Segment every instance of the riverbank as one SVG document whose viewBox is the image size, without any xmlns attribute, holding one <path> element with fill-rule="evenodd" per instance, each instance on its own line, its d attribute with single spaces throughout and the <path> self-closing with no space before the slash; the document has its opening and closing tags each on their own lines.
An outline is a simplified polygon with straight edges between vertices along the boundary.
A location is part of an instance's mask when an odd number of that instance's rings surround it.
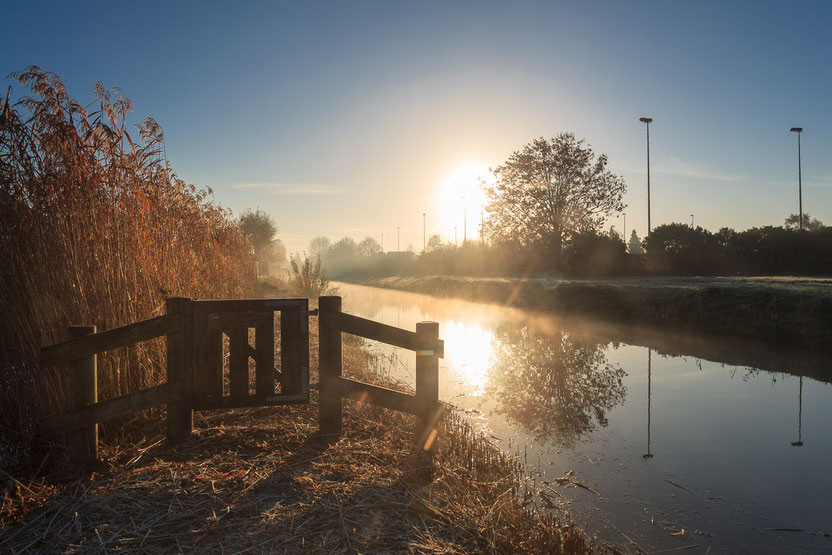
<svg viewBox="0 0 832 555">
<path fill-rule="evenodd" d="M 828 339 L 832 333 L 832 278 L 761 277 L 757 278 L 610 278 L 606 279 L 498 278 L 443 276 L 395 277 L 376 279 L 344 280 L 366 285 L 543 311 L 556 311 L 559 315 L 590 317 L 619 324 L 653 327 L 671 331 L 758 341 L 772 345 L 829 351 L 832 347 Z"/>
<path fill-rule="evenodd" d="M 308 405 L 195 413 L 195 434 L 179 446 L 164 445 L 164 420 L 157 415 L 134 423 L 101 441 L 101 460 L 93 471 L 80 472 L 52 463 L 59 452 L 53 450 L 42 462 L 36 460 L 29 471 L 3 475 L 4 491 L 0 500 L 0 552 L 131 550 L 145 552 L 404 552 L 553 552 L 584 553 L 593 551 L 593 543 L 568 518 L 543 510 L 544 499 L 522 494 L 526 480 L 521 466 L 451 413 L 443 419 L 437 443 L 434 480 L 427 485 L 421 477 L 421 460 L 412 457 L 412 416 L 345 401 L 344 433 L 338 439 L 317 434 L 317 397 Z M 344 371 L 352 377 L 379 383 L 378 363 L 360 340 L 353 337 L 344 341 Z M 316 381 L 317 326 L 313 318 L 310 327 L 311 380 Z"/>
</svg>

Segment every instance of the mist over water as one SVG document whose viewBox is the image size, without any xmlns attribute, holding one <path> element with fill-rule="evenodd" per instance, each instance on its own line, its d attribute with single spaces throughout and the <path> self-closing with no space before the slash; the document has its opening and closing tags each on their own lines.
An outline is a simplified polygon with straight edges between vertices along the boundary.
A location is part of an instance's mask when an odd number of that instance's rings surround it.
<svg viewBox="0 0 832 555">
<path fill-rule="evenodd" d="M 771 552 L 798 550 L 809 552 L 832 549 L 832 503 L 828 498 L 832 483 L 827 463 L 832 457 L 832 384 L 814 379 L 742 365 L 742 350 L 748 351 L 748 360 L 761 360 L 750 346 L 738 345 L 730 364 L 687 356 L 663 355 L 653 349 L 656 333 L 641 346 L 622 342 L 612 328 L 563 321 L 547 314 L 338 283 L 345 311 L 412 330 L 422 320 L 438 320 L 446 354 L 440 365 L 440 398 L 461 408 L 508 452 L 519 453 L 533 471 L 535 484 L 551 503 L 570 512 L 577 522 L 606 540 L 633 550 L 630 539 L 644 549 L 672 549 L 694 545 L 700 550 Z M 413 385 L 415 361 L 410 353 L 391 347 L 371 344 L 385 356 L 382 370 Z M 794 368 L 807 368 L 807 361 L 794 359 Z M 662 337 L 662 353 L 674 339 Z M 638 337 L 627 329 L 627 338 Z"/>
</svg>

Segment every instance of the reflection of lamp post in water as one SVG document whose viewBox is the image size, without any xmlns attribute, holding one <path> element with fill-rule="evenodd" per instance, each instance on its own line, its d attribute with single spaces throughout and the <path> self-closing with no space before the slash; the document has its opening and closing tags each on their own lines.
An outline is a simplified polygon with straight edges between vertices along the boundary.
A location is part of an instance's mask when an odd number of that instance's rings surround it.
<svg viewBox="0 0 832 555">
<path fill-rule="evenodd" d="M 790 442 L 792 446 L 803 446 L 802 437 L 802 382 L 803 384 L 802 376 L 800 376 L 799 381 L 799 411 L 798 434 L 798 441 L 794 442 Z"/>
<path fill-rule="evenodd" d="M 643 455 L 643 458 L 652 458 L 653 454 L 651 452 L 651 367 L 652 349 L 648 348 L 648 405 L 647 440 L 647 453 Z"/>
</svg>

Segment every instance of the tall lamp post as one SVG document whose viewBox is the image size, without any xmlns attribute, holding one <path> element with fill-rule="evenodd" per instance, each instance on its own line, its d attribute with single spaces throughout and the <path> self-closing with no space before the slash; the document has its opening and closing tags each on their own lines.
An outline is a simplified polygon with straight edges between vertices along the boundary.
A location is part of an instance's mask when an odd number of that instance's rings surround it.
<svg viewBox="0 0 832 555">
<path fill-rule="evenodd" d="M 797 133 L 798 141 L 798 166 L 799 188 L 799 228 L 801 232 L 803 229 L 802 194 L 802 179 L 801 156 L 801 134 L 804 128 L 800 127 L 792 127 L 789 131 Z"/>
<path fill-rule="evenodd" d="M 691 228 L 694 228 L 694 214 L 690 214 L 691 220 Z"/>
<path fill-rule="evenodd" d="M 649 126 L 653 119 L 648 117 L 642 117 L 638 120 L 646 124 L 647 150 L 647 185 L 648 201 L 647 205 L 648 219 L 648 230 L 647 235 L 649 235 L 651 231 L 651 220 L 650 197 L 650 145 Z"/>
<path fill-rule="evenodd" d="M 401 227 L 397 226 L 397 252 L 400 252 L 400 228 Z"/>
</svg>

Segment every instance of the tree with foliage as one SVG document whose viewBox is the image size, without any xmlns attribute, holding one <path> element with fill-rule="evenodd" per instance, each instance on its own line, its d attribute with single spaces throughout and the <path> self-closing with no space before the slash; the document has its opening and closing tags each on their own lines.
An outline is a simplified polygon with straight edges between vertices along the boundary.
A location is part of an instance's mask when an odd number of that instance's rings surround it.
<svg viewBox="0 0 832 555">
<path fill-rule="evenodd" d="M 256 253 L 258 253 L 270 244 L 278 232 L 277 225 L 270 215 L 258 208 L 255 212 L 248 208 L 240 217 L 239 222 L 240 227 L 249 238 L 254 248 Z"/>
<path fill-rule="evenodd" d="M 808 212 L 803 212 L 803 230 L 812 232 L 822 230 L 825 226 L 821 220 L 811 218 Z M 791 214 L 786 219 L 784 223 L 784 228 L 791 230 L 796 230 L 800 229 L 800 218 L 799 214 Z"/>
<path fill-rule="evenodd" d="M 380 253 L 381 251 L 381 246 L 373 237 L 367 236 L 358 244 L 357 248 L 359 255 L 366 257 L 370 257 Z"/>
<path fill-rule="evenodd" d="M 323 256 L 329 248 L 331 244 L 330 240 L 326 237 L 322 236 L 317 236 L 310 239 L 309 244 L 309 253 L 310 257 L 315 258 L 319 258 Z"/>
<path fill-rule="evenodd" d="M 637 234 L 635 230 L 632 230 L 628 245 L 628 249 L 630 254 L 636 255 L 640 255 L 646 253 Z"/>
<path fill-rule="evenodd" d="M 602 154 L 597 157 L 592 149 L 572 133 L 562 133 L 551 139 L 538 138 L 515 152 L 501 165 L 492 170 L 496 180 L 493 186 L 485 187 L 490 200 L 487 210 L 486 234 L 493 243 L 517 241 L 523 246 L 535 248 L 558 260 L 564 244 L 576 233 L 598 230 L 608 216 L 625 208 L 622 198 L 626 188 L 623 179 L 607 170 L 607 156 Z"/>
<path fill-rule="evenodd" d="M 274 243 L 278 228 L 273 218 L 267 213 L 258 208 L 254 211 L 247 209 L 240 217 L 239 222 L 239 226 L 248 237 L 253 246 L 256 258 L 260 264 L 260 273 L 264 274 L 268 273 L 268 262 L 273 259 L 276 252 Z M 285 247 L 283 250 L 283 258 L 285 261 Z"/>
<path fill-rule="evenodd" d="M 427 243 L 427 250 L 430 252 L 436 251 L 442 249 L 443 245 L 442 244 L 441 238 L 439 234 L 434 234 L 429 237 Z"/>
</svg>

